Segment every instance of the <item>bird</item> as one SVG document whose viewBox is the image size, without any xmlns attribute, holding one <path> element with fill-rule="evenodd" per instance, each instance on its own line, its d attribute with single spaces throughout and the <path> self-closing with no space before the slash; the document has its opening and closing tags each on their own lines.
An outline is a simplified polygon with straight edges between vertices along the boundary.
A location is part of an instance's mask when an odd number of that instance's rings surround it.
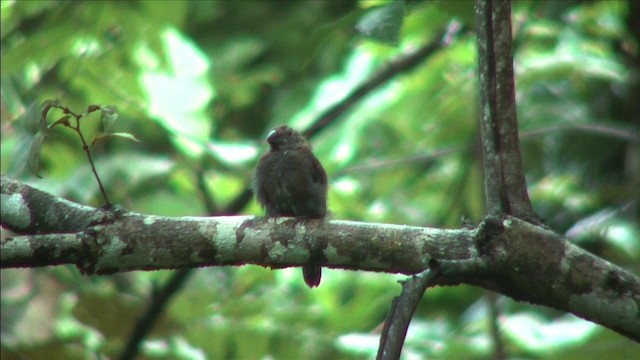
<svg viewBox="0 0 640 360">
<path fill-rule="evenodd" d="M 270 148 L 259 160 L 256 170 L 256 198 L 265 210 L 268 217 L 289 216 L 301 219 L 324 219 L 327 214 L 327 201 L 328 181 L 326 173 L 320 162 L 313 153 L 307 140 L 295 130 L 285 125 L 281 125 L 272 130 L 266 138 Z M 316 287 L 320 284 L 322 272 L 321 267 L 313 264 L 308 264 L 303 267 L 303 276 L 306 284 L 311 288 Z"/>
</svg>

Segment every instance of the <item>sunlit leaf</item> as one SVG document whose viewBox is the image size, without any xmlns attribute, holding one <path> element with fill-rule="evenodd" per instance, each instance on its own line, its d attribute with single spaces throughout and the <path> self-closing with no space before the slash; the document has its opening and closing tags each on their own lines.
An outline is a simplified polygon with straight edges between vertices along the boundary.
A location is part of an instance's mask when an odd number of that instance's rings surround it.
<svg viewBox="0 0 640 360">
<path fill-rule="evenodd" d="M 123 132 L 113 133 L 107 133 L 101 132 L 103 133 L 97 133 L 93 138 L 91 142 L 90 148 L 94 148 L 92 147 L 98 142 L 110 137 L 113 137 L 125 139 L 137 142 L 141 142 L 132 134 Z"/>
<path fill-rule="evenodd" d="M 616 248 L 622 253 L 628 255 L 631 259 L 636 260 L 640 259 L 640 227 L 637 222 L 633 222 L 616 219 L 615 221 L 611 221 L 607 228 L 603 229 L 604 235 L 607 242 Z"/>
<path fill-rule="evenodd" d="M 369 38 L 378 42 L 389 45 L 397 45 L 399 42 L 400 30 L 401 32 L 405 12 L 404 1 L 393 1 L 389 4 L 371 9 L 368 13 L 363 16 L 356 26 L 356 28 L 360 33 Z"/>
<path fill-rule="evenodd" d="M 532 313 L 521 313 L 507 317 L 501 326 L 506 335 L 513 341 L 518 343 L 524 348 L 534 353 L 541 354 L 546 354 L 553 350 L 572 345 L 577 346 L 586 342 L 597 332 L 598 328 L 594 323 L 581 319 L 571 315 L 566 315 L 560 318 L 552 320 L 548 320 L 538 314 Z"/>
<path fill-rule="evenodd" d="M 162 35 L 165 48 L 165 53 L 170 65 L 170 69 L 149 69 L 142 72 L 140 79 L 148 98 L 147 110 L 154 120 L 170 132 L 180 151 L 190 156 L 198 156 L 203 150 L 210 133 L 211 122 L 205 111 L 206 107 L 213 95 L 213 89 L 207 78 L 207 73 L 209 66 L 209 61 L 196 44 L 175 28 L 167 28 Z M 142 47 L 138 54 L 139 61 L 143 58 L 147 59 L 154 56 L 151 50 L 147 47 Z"/>
<path fill-rule="evenodd" d="M 140 140 L 135 137 L 135 135 L 128 133 L 122 132 L 118 132 L 116 133 L 110 133 L 109 136 L 118 137 L 125 139 L 132 140 L 130 141 L 140 142 Z"/>
<path fill-rule="evenodd" d="M 218 141 L 216 142 L 211 142 L 207 144 L 207 149 L 217 160 L 230 165 L 236 165 L 245 163 L 256 158 L 258 151 L 254 143 L 246 143 L 244 144 L 236 142 L 232 143 L 226 143 Z"/>
</svg>

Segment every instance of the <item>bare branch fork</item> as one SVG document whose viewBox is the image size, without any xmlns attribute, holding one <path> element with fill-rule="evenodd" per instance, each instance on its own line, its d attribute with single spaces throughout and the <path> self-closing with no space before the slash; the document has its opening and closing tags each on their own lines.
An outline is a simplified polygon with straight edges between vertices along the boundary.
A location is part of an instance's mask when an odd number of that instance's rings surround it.
<svg viewBox="0 0 640 360">
<path fill-rule="evenodd" d="M 480 124 L 484 165 L 485 191 L 488 219 L 513 216 L 536 224 L 540 224 L 540 218 L 534 211 L 528 195 L 519 143 L 513 64 L 511 22 L 511 4 L 509 0 L 476 0 L 476 22 L 478 57 Z M 560 271 L 588 276 L 595 269 L 584 265 L 594 265 L 602 259 L 575 262 L 557 263 L 561 267 L 523 269 L 520 260 L 528 261 L 554 253 L 549 251 L 554 248 L 564 255 L 569 248 L 587 254 L 582 250 L 568 243 L 555 234 L 539 237 L 527 237 L 530 243 L 503 253 L 506 257 L 497 257 L 505 261 L 503 272 L 521 271 L 522 276 L 503 276 L 495 272 L 492 277 L 495 284 L 476 284 L 518 299 L 533 302 L 556 299 L 568 306 L 546 305 L 566 310 L 595 322 L 600 322 L 581 311 L 598 312 L 599 304 L 580 305 L 580 311 L 575 311 L 575 300 L 568 300 L 577 294 L 571 291 L 567 293 L 558 287 L 551 287 L 538 294 L 536 281 L 546 282 Z M 405 316 L 405 312 L 413 313 L 426 287 L 435 285 L 437 281 L 430 281 L 432 276 L 424 276 L 422 281 L 411 280 L 407 283 L 420 283 L 421 286 L 411 286 L 404 282 L 402 296 L 395 299 L 385 324 L 378 351 L 378 359 L 398 359 L 411 316 Z M 625 295 L 613 289 L 606 290 L 623 296 L 611 300 L 617 303 L 617 310 L 609 314 L 611 320 L 616 317 L 625 318 L 630 326 L 630 332 L 618 331 L 636 340 L 640 339 L 640 298 L 626 296 L 638 292 L 636 276 L 630 273 L 633 290 Z M 505 243 L 486 247 L 491 261 L 497 261 L 494 251 L 509 248 L 513 238 L 507 234 L 508 225 L 503 236 L 490 237 Z M 604 272 L 598 282 L 609 282 L 608 277 L 614 278 L 610 284 L 619 284 L 618 272 L 611 269 Z M 499 330 L 494 329 L 496 347 L 494 356 L 499 359 L 505 355 L 500 347 Z M 570 276 L 556 285 L 574 287 L 576 278 Z M 518 286 L 517 294 L 505 289 Z M 540 295 L 536 301 L 526 293 Z M 516 254 L 527 254 L 523 258 L 516 260 Z M 596 259 L 592 254 L 582 259 Z M 476 244 L 481 252 L 485 245 Z M 390 327 L 402 330 L 389 332 Z M 448 268 L 442 265 L 442 273 Z M 580 293 L 585 294 L 578 288 L 573 288 Z M 538 231 L 547 231 L 539 227 Z"/>
</svg>

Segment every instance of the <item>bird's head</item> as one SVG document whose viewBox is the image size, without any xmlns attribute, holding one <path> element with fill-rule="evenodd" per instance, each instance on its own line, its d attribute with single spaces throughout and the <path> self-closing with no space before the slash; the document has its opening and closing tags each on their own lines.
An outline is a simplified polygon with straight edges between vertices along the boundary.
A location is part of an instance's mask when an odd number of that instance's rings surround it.
<svg viewBox="0 0 640 360">
<path fill-rule="evenodd" d="M 306 139 L 293 129 L 285 125 L 277 127 L 270 132 L 267 137 L 267 141 L 270 145 L 272 150 L 291 149 L 307 146 L 307 142 Z"/>
</svg>

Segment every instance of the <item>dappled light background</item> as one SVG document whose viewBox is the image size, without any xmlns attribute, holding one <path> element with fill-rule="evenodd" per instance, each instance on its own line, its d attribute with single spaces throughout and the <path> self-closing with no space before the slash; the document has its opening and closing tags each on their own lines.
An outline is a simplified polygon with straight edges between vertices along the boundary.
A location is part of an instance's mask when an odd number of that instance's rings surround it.
<svg viewBox="0 0 640 360">
<path fill-rule="evenodd" d="M 482 161 L 479 141 L 474 8 L 470 1 L 420 1 L 394 4 L 377 1 L 219 1 L 76 1 L 2 1 L 2 174 L 79 203 L 100 207 L 102 198 L 76 134 L 60 126 L 46 133 L 40 152 L 32 152 L 42 102 L 54 98 L 80 114 L 91 104 L 116 106 L 118 118 L 113 131 L 134 135 L 138 142 L 119 136 L 98 140 L 93 150 L 96 167 L 112 202 L 134 211 L 167 216 L 207 216 L 206 200 L 220 214 L 250 186 L 258 158 L 267 148 L 263 138 L 275 125 L 286 124 L 303 131 L 325 111 L 390 63 L 433 41 L 442 29 L 453 26 L 462 30 L 416 68 L 382 83 L 310 140 L 328 174 L 330 218 L 456 229 L 465 218 L 475 224 L 484 214 Z M 640 6 L 632 1 L 544 1 L 513 4 L 514 62 L 523 157 L 532 203 L 547 225 L 586 249 L 637 273 L 640 261 L 639 197 L 640 179 L 639 113 L 640 69 Z M 298 269 L 271 270 L 253 266 L 199 269 L 170 304 L 142 348 L 142 359 L 368 359 L 376 354 L 381 326 L 401 276 L 327 269 L 320 287 L 312 290 L 305 287 Z M 112 276 L 84 277 L 73 267 L 62 266 L 43 269 L 2 270 L 2 359 L 117 357 L 154 290 L 170 277 L 170 271 L 124 273 Z M 638 347 L 619 335 L 573 316 L 500 297 L 497 301 L 507 354 L 523 358 L 628 359 Z M 482 289 L 463 286 L 428 290 L 411 325 L 404 351 L 406 358 L 487 358 L 493 349 L 486 302 Z M 99 114 L 82 118 L 82 131 L 90 138 L 104 130 Z M 253 200 L 239 214 L 264 214 Z M 64 114 L 52 111 L 48 117 L 49 125 Z M 38 162 L 40 179 L 32 170 Z"/>
</svg>

